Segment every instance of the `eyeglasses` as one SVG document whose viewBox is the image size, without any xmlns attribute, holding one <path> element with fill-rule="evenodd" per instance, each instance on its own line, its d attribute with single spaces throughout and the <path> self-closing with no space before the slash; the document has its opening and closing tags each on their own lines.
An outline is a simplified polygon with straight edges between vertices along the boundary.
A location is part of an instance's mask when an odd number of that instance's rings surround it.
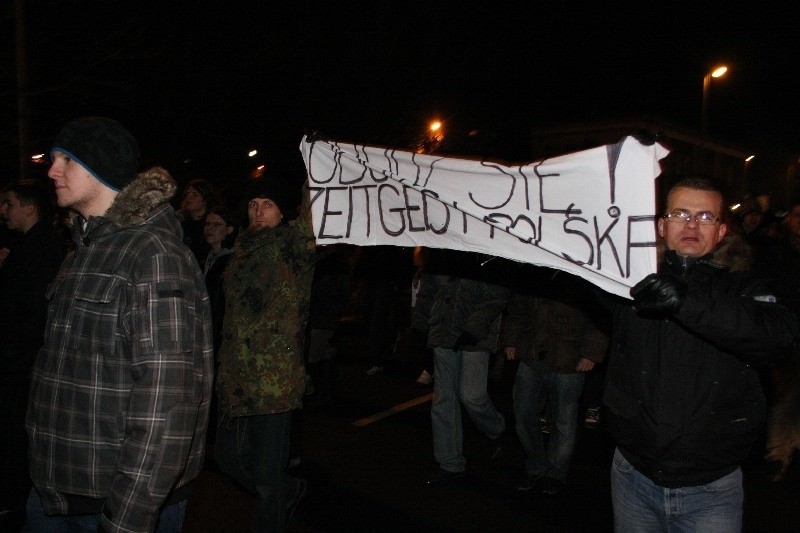
<svg viewBox="0 0 800 533">
<path fill-rule="evenodd" d="M 700 225 L 712 225 L 718 222 L 720 219 L 711 212 L 705 211 L 693 215 L 688 211 L 681 209 L 677 209 L 663 215 L 663 218 L 670 222 L 681 223 L 686 223 L 693 221 Z"/>
</svg>

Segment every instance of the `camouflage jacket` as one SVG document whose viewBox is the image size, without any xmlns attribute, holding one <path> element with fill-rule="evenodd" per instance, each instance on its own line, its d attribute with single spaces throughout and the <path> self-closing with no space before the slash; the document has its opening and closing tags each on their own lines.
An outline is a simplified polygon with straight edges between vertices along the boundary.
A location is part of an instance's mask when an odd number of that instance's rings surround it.
<svg viewBox="0 0 800 533">
<path fill-rule="evenodd" d="M 253 233 L 246 231 L 239 236 L 225 272 L 224 283 L 226 298 L 217 382 L 220 418 L 281 413 L 299 408 L 304 391 L 305 375 L 303 356 L 303 336 L 308 314 L 315 248 L 310 222 L 301 216 L 295 226 L 283 225 Z"/>
</svg>

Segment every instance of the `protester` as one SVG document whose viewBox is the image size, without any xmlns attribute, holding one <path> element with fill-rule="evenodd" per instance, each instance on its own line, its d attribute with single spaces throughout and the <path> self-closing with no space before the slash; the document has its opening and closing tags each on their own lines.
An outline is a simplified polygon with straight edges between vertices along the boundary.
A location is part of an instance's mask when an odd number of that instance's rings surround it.
<svg viewBox="0 0 800 533">
<path fill-rule="evenodd" d="M 65 244 L 54 231 L 51 192 L 43 185 L 29 179 L 12 184 L 4 190 L 3 210 L 9 229 L 20 233 L 0 270 L 0 373 L 0 430 L 0 529 L 12 530 L 12 521 L 22 524 L 25 513 L 25 504 L 31 485 L 27 469 L 27 440 L 25 432 L 25 418 L 32 366 L 37 353 L 42 346 L 47 315 L 46 288 L 54 277 L 66 253 Z"/>
<path fill-rule="evenodd" d="M 210 248 L 208 253 L 203 262 L 203 271 L 211 307 L 214 341 L 214 352 L 216 358 L 221 340 L 221 333 L 225 304 L 223 277 L 225 269 L 233 251 L 231 247 L 233 237 L 236 231 L 236 218 L 233 212 L 222 206 L 217 206 L 208 211 L 205 217 L 204 230 L 205 240 Z"/>
<path fill-rule="evenodd" d="M 434 455 L 440 469 L 427 481 L 432 486 L 447 485 L 465 477 L 466 459 L 463 453 L 463 435 L 461 419 L 462 404 L 479 430 L 487 437 L 489 459 L 496 460 L 503 448 L 504 418 L 493 405 L 487 391 L 489 356 L 497 347 L 502 312 L 506 306 L 510 291 L 498 283 L 501 276 L 496 275 L 493 262 L 503 260 L 472 253 L 445 250 L 439 252 L 436 264 L 422 279 L 412 319 L 412 327 L 418 338 L 427 333 L 428 345 L 434 349 L 434 396 L 431 407 Z"/>
<path fill-rule="evenodd" d="M 767 459 L 776 463 L 772 478 L 776 481 L 783 479 L 786 475 L 796 451 L 800 448 L 800 350 L 795 349 L 791 351 L 785 361 L 765 372 L 764 378 L 770 402 L 770 410 L 766 445 L 767 449 Z M 756 257 L 756 270 L 771 280 L 779 302 L 791 308 L 796 314 L 800 314 L 800 199 L 796 199 L 789 203 L 786 214 L 782 222 L 783 230 L 779 238 L 767 241 Z"/>
<path fill-rule="evenodd" d="M 155 168 L 137 175 L 139 152 L 136 140 L 119 122 L 107 118 L 89 117 L 71 121 L 57 135 L 51 149 L 52 165 L 47 175 L 54 181 L 59 206 L 75 211 L 72 233 L 76 248 L 66 258 L 49 293 L 49 310 L 44 345 L 36 360 L 26 423 L 29 442 L 30 473 L 34 486 L 27 503 L 27 527 L 29 531 L 111 531 L 115 532 L 180 531 L 188 495 L 202 466 L 213 370 L 210 310 L 202 273 L 188 248 L 182 243 L 180 225 L 169 202 L 176 185 L 165 169 Z"/>
<path fill-rule="evenodd" d="M 409 326 L 408 330 L 409 334 L 406 338 L 414 360 L 418 362 L 418 368 L 419 374 L 416 380 L 416 384 L 423 387 L 432 386 L 434 377 L 433 358 L 433 353 L 431 349 L 427 347 L 427 339 L 423 338 L 414 339 L 410 333 L 413 331 Z M 411 298 L 411 314 L 416 304 L 416 301 L 423 275 L 426 270 L 430 252 L 424 247 L 418 246 L 414 248 L 413 259 L 414 265 L 416 269 L 412 277 Z"/>
<path fill-rule="evenodd" d="M 11 230 L 7 227 L 6 213 L 5 212 L 7 208 L 5 202 L 6 194 L 4 188 L 0 192 L 0 269 L 2 267 L 6 258 L 7 258 L 14 240 L 18 237 L 19 233 Z"/>
<path fill-rule="evenodd" d="M 205 282 L 208 293 L 211 310 L 213 343 L 215 367 L 218 359 L 218 354 L 221 342 L 221 333 L 224 314 L 225 302 L 223 275 L 232 253 L 232 237 L 236 231 L 236 221 L 233 212 L 221 205 L 217 205 L 209 210 L 205 217 L 204 232 L 206 241 L 211 248 L 202 264 Z M 207 440 L 210 449 L 215 440 L 218 419 L 217 414 L 217 396 L 214 391 L 210 410 Z M 213 461 L 207 456 L 207 463 Z"/>
<path fill-rule="evenodd" d="M 301 408 L 305 384 L 303 337 L 306 326 L 314 264 L 315 246 L 306 204 L 300 219 L 292 226 L 284 220 L 293 210 L 286 176 L 269 175 L 252 183 L 247 194 L 249 226 L 238 237 L 224 276 L 226 300 L 217 382 L 220 421 L 215 442 L 215 459 L 221 471 L 229 475 L 257 497 L 252 526 L 254 531 L 283 531 L 290 520 L 295 507 L 306 492 L 306 482 L 287 473 L 292 412 Z"/>
<path fill-rule="evenodd" d="M 764 426 L 765 400 L 754 365 L 776 361 L 798 337 L 798 317 L 776 302 L 773 291 L 749 272 L 734 272 L 716 262 L 715 252 L 727 234 L 724 199 L 719 190 L 706 180 L 694 179 L 680 182 L 668 192 L 665 214 L 658 220 L 658 232 L 666 249 L 659 273 L 647 276 L 630 291 L 634 302 L 614 300 L 612 348 L 604 397 L 609 410 L 609 428 L 617 443 L 611 474 L 615 530 L 620 531 L 741 531 L 743 494 L 741 464 Z"/>
<path fill-rule="evenodd" d="M 306 368 L 310 380 L 306 389 L 306 405 L 321 406 L 331 401 L 333 385 L 333 354 L 335 349 L 331 342 L 338 327 L 343 311 L 350 299 L 350 277 L 349 256 L 353 248 L 345 245 L 338 246 L 334 245 L 316 264 L 312 287 L 308 328 L 308 339 L 306 345 Z"/>
<path fill-rule="evenodd" d="M 205 216 L 208 211 L 219 203 L 211 183 L 203 179 L 196 179 L 189 182 L 184 189 L 180 211 L 182 218 L 182 226 L 184 234 L 184 241 L 194 254 L 198 261 L 203 261 L 209 250 L 209 246 L 206 241 L 204 232 Z"/>
<path fill-rule="evenodd" d="M 535 488 L 544 494 L 555 495 L 563 489 L 566 483 L 577 433 L 579 404 L 586 374 L 604 359 L 608 343 L 607 330 L 600 314 L 592 304 L 591 292 L 587 282 L 570 274 L 555 272 L 549 269 L 538 269 L 536 274 L 525 268 L 524 278 L 527 290 L 520 288 L 512 294 L 504 324 L 505 354 L 509 360 L 519 359 L 513 390 L 516 431 L 525 453 L 524 474 L 516 488 L 522 492 Z M 545 442 L 540 425 L 540 416 L 546 400 L 549 406 L 551 430 L 549 439 Z"/>
<path fill-rule="evenodd" d="M 397 246 L 382 245 L 363 247 L 357 262 L 354 276 L 360 283 L 359 291 L 361 306 L 368 330 L 371 366 L 366 372 L 371 376 L 383 371 L 388 364 L 395 361 L 396 352 L 395 348 L 401 328 L 401 313 L 408 308 L 405 298 L 406 288 L 410 287 L 413 274 L 412 250 Z"/>
</svg>

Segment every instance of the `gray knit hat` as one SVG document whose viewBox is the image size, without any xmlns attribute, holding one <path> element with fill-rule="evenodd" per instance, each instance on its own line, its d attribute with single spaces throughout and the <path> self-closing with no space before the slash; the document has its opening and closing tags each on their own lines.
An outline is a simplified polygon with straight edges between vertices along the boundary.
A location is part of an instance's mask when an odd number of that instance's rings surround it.
<svg viewBox="0 0 800 533">
<path fill-rule="evenodd" d="M 102 117 L 84 117 L 68 123 L 57 135 L 50 150 L 51 158 L 55 152 L 61 152 L 77 162 L 89 171 L 91 175 L 106 186 L 116 191 L 120 190 L 136 178 L 140 153 L 137 142 L 130 132 L 116 120 Z"/>
</svg>

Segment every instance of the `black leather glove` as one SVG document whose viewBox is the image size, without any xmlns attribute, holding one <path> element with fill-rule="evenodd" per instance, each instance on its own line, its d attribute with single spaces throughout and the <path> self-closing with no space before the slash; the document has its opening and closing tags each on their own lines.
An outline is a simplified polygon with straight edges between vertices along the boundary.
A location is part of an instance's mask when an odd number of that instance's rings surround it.
<svg viewBox="0 0 800 533">
<path fill-rule="evenodd" d="M 473 347 L 477 345 L 479 341 L 476 337 L 467 331 L 463 331 L 457 339 L 453 345 L 452 350 L 457 351 L 461 350 L 463 346 L 464 347 Z"/>
<path fill-rule="evenodd" d="M 629 291 L 634 301 L 635 310 L 650 314 L 665 314 L 677 312 L 683 304 L 688 289 L 686 283 L 671 274 L 650 274 L 638 283 Z"/>
</svg>

